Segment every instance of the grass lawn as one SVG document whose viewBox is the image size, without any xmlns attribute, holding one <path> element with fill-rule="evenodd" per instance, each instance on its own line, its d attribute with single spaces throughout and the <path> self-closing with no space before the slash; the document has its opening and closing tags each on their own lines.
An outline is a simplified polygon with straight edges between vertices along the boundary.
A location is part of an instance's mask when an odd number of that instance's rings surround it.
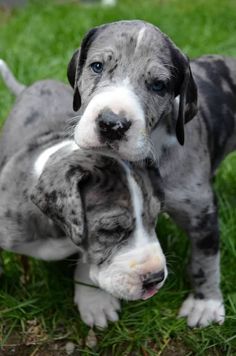
<svg viewBox="0 0 236 356">
<path fill-rule="evenodd" d="M 222 288 L 225 300 L 227 317 L 224 326 L 212 326 L 205 329 L 189 329 L 184 321 L 176 318 L 178 309 L 189 290 L 189 285 L 185 275 L 188 245 L 186 237 L 167 217 L 160 217 L 158 224 L 158 234 L 167 257 L 170 273 L 168 280 L 162 290 L 149 301 L 124 303 L 120 321 L 110 325 L 106 331 L 95 330 L 98 341 L 97 346 L 92 349 L 86 347 L 86 339 L 89 329 L 81 322 L 77 311 L 73 304 L 73 286 L 72 275 L 74 260 L 57 263 L 47 263 L 30 259 L 30 267 L 27 274 L 27 282 L 23 270 L 24 261 L 19 256 L 3 252 L 5 273 L 0 282 L 0 355 L 65 355 L 65 343 L 72 340 L 76 347 L 73 355 L 177 355 L 236 355 L 236 155 L 232 155 L 222 164 L 215 181 L 215 187 L 219 198 L 222 260 Z M 192 57 L 208 53 L 220 53 L 236 57 L 236 0 L 182 0 L 118 0 L 119 4 L 113 8 L 104 8 L 79 5 L 74 1 L 58 1 L 57 6 L 49 2 L 38 1 L 28 7 L 8 12 L 0 8 L 0 57 L 7 61 L 19 80 L 27 84 L 43 78 L 54 78 L 66 81 L 66 67 L 74 49 L 78 47 L 83 34 L 92 26 L 120 19 L 144 19 L 157 25 L 173 39 L 182 50 Z M 2 124 L 15 100 L 0 80 L 0 123 Z"/>
</svg>

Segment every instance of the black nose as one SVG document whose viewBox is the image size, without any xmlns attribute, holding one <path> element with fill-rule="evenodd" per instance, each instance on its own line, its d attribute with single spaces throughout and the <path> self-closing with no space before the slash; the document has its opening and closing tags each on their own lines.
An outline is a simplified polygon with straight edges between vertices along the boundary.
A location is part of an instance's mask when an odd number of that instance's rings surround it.
<svg viewBox="0 0 236 356">
<path fill-rule="evenodd" d="M 115 114 L 111 111 L 102 111 L 104 112 L 100 113 L 97 119 L 100 134 L 102 139 L 108 141 L 121 140 L 124 136 L 125 132 L 128 130 L 131 125 L 131 122 L 124 117 Z"/>
<path fill-rule="evenodd" d="M 164 270 L 161 270 L 161 271 L 157 273 L 153 273 L 149 275 L 148 276 L 143 282 L 143 288 L 148 290 L 149 289 L 154 287 L 158 284 L 163 281 L 165 277 L 165 273 Z"/>
</svg>

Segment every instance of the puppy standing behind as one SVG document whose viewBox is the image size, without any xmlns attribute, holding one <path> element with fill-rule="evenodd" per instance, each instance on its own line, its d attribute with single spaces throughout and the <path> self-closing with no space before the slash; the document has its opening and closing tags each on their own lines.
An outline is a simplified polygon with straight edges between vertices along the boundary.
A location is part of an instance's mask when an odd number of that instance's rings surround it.
<svg viewBox="0 0 236 356">
<path fill-rule="evenodd" d="M 223 300 L 220 289 L 219 246 L 219 233 L 216 198 L 212 189 L 211 180 L 221 161 L 236 148 L 236 59 L 217 55 L 204 56 L 191 61 L 181 51 L 159 28 L 147 22 L 136 20 L 132 21 L 120 21 L 93 28 L 85 36 L 80 47 L 74 54 L 68 66 L 68 79 L 74 90 L 74 109 L 78 111 L 78 121 L 74 131 L 74 139 L 78 146 L 89 151 L 106 152 L 111 155 L 115 152 L 122 158 L 132 162 L 152 156 L 157 161 L 163 183 L 165 198 L 163 209 L 186 231 L 191 241 L 191 261 L 190 266 L 193 292 L 183 305 L 180 315 L 187 317 L 189 326 L 207 326 L 211 321 L 223 322 L 224 318 Z"/>
<path fill-rule="evenodd" d="M 19 96 L 3 128 L 0 141 L 0 248 L 46 260 L 57 260 L 65 258 L 76 252 L 81 253 L 75 273 L 75 280 L 97 285 L 98 289 L 75 284 L 75 302 L 85 323 L 105 327 L 109 320 L 114 321 L 118 319 L 119 298 L 130 300 L 145 299 L 152 296 L 163 284 L 167 276 L 166 262 L 155 232 L 155 221 L 160 209 L 160 201 L 155 195 L 147 172 L 141 168 L 132 169 L 121 161 L 95 154 L 91 155 L 78 149 L 68 133 L 68 125 L 74 114 L 71 110 L 72 92 L 68 86 L 52 80 L 38 82 L 27 88 L 18 83 L 12 75 L 4 62 L 0 62 L 0 68 L 9 87 Z"/>
</svg>

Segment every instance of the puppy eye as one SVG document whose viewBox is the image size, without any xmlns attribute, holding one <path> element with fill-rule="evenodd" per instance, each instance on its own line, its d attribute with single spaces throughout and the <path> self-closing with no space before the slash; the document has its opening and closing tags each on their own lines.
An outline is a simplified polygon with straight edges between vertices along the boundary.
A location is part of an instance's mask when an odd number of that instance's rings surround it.
<svg viewBox="0 0 236 356">
<path fill-rule="evenodd" d="M 100 62 L 95 62 L 90 65 L 90 66 L 93 71 L 94 72 L 98 74 L 100 74 L 103 70 L 103 64 Z"/>
<path fill-rule="evenodd" d="M 106 237 L 106 239 L 109 239 L 111 236 L 114 240 L 114 238 L 118 241 L 122 240 L 123 238 L 129 234 L 129 232 L 120 227 L 115 227 L 115 228 L 110 227 L 108 228 L 102 228 L 98 230 L 98 238 L 100 239 L 104 237 Z"/>
<path fill-rule="evenodd" d="M 163 92 L 166 88 L 166 86 L 164 82 L 159 80 L 152 82 L 150 86 L 152 91 L 159 93 L 159 92 Z"/>
</svg>

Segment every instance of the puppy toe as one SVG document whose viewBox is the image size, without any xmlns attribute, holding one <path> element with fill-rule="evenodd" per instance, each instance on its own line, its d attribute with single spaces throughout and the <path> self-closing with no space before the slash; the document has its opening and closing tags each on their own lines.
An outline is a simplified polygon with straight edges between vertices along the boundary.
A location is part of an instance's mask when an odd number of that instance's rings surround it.
<svg viewBox="0 0 236 356">
<path fill-rule="evenodd" d="M 225 316 L 225 312 L 223 302 L 222 300 L 206 299 L 195 299 L 191 294 L 185 301 L 182 306 L 179 313 L 179 317 L 187 317 L 187 323 L 189 327 L 205 327 L 213 323 L 223 324 Z"/>
<path fill-rule="evenodd" d="M 121 308 L 120 301 L 116 298 L 112 296 L 111 297 L 111 303 L 114 309 L 114 310 L 119 311 L 120 311 Z"/>
<path fill-rule="evenodd" d="M 119 318 L 118 314 L 115 310 L 111 309 L 105 311 L 107 317 L 109 321 L 115 322 L 119 320 Z"/>
<path fill-rule="evenodd" d="M 85 312 L 81 311 L 80 312 L 80 316 L 84 323 L 89 326 L 92 327 L 93 327 L 95 323 L 94 318 L 92 314 L 86 311 Z"/>
<path fill-rule="evenodd" d="M 77 286 L 76 288 L 74 301 L 77 305 L 80 312 L 81 318 L 89 327 L 95 326 L 102 329 L 107 327 L 109 321 L 116 322 L 119 318 L 117 312 L 120 308 L 119 300 L 108 293 L 100 289 L 91 288 L 86 286 Z"/>
<path fill-rule="evenodd" d="M 181 317 L 187 317 L 191 311 L 193 307 L 194 303 L 193 301 L 193 297 L 194 296 L 190 295 L 189 296 L 183 303 L 179 311 L 179 312 L 178 316 Z"/>
<path fill-rule="evenodd" d="M 108 324 L 106 314 L 102 311 L 100 311 L 95 314 L 94 315 L 94 326 L 95 326 L 100 329 L 104 329 L 106 328 Z"/>
</svg>

